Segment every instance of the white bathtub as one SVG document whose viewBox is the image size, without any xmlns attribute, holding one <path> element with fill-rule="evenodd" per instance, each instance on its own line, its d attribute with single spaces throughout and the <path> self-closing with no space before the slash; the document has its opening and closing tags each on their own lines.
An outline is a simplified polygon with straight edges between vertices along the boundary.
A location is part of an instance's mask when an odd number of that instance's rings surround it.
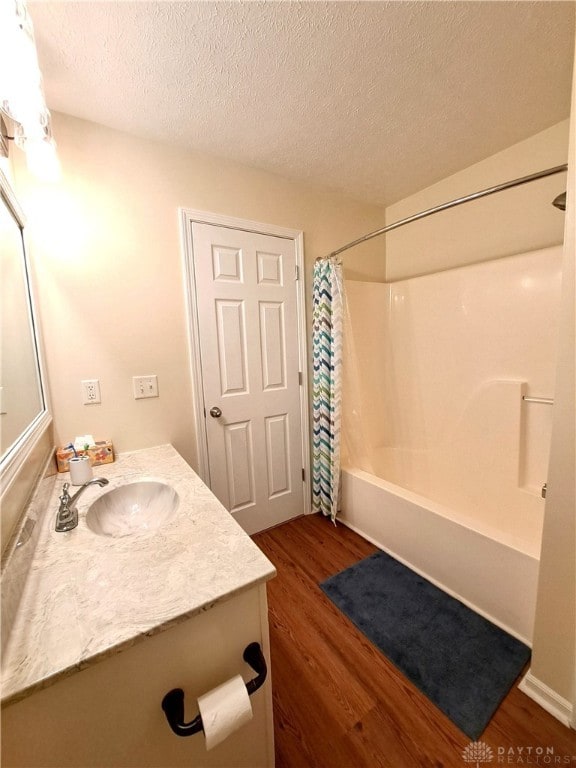
<svg viewBox="0 0 576 768">
<path fill-rule="evenodd" d="M 342 472 L 342 511 L 340 521 L 450 594 L 527 644 L 531 646 L 538 573 L 538 552 L 509 537 L 499 536 L 497 532 L 473 523 L 471 519 L 459 516 L 457 512 L 359 469 L 349 468 Z"/>
</svg>

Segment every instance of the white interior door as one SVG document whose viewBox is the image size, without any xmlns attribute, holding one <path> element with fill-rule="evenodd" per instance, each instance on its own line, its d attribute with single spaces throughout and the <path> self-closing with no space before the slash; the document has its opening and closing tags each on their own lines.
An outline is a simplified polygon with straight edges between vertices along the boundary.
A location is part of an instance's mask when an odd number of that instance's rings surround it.
<svg viewBox="0 0 576 768">
<path fill-rule="evenodd" d="M 295 244 L 293 240 L 208 224 L 192 223 L 192 230 L 198 323 L 210 482 L 212 491 L 249 534 L 280 523 L 303 513 L 303 473 Z"/>
</svg>

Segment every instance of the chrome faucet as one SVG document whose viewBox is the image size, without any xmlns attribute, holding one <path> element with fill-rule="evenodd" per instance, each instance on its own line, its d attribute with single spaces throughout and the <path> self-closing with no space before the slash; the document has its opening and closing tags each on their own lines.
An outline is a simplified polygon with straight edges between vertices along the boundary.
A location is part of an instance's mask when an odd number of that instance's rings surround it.
<svg viewBox="0 0 576 768">
<path fill-rule="evenodd" d="M 59 497 L 60 504 L 57 516 L 55 530 L 58 532 L 65 532 L 74 529 L 78 524 L 78 515 L 76 503 L 83 492 L 90 486 L 95 484 L 103 487 L 110 482 L 105 478 L 95 478 L 84 483 L 71 497 L 68 492 L 69 483 L 64 483 L 62 495 Z"/>
</svg>

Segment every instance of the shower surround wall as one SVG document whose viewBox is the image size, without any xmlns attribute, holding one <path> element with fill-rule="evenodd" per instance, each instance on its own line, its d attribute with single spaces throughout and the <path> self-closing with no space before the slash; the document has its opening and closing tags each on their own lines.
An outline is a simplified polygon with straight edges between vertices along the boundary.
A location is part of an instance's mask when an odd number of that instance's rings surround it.
<svg viewBox="0 0 576 768">
<path fill-rule="evenodd" d="M 387 284 L 347 282 L 348 322 L 344 392 L 344 441 L 343 520 L 526 641 L 531 635 L 544 506 L 540 491 L 546 480 L 553 407 L 523 401 L 522 396 L 553 397 L 562 251 L 558 246 Z"/>
</svg>

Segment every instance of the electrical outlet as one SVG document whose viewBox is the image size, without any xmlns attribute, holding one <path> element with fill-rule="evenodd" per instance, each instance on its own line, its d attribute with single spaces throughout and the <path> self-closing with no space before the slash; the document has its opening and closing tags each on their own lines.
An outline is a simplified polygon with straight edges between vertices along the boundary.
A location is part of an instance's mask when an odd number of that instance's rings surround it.
<svg viewBox="0 0 576 768">
<path fill-rule="evenodd" d="M 98 378 L 93 380 L 81 380 L 83 399 L 83 404 L 92 404 L 101 403 L 100 384 Z"/>
<path fill-rule="evenodd" d="M 157 375 L 149 375 L 145 376 L 133 376 L 133 391 L 135 400 L 136 399 L 159 397 Z"/>
</svg>

